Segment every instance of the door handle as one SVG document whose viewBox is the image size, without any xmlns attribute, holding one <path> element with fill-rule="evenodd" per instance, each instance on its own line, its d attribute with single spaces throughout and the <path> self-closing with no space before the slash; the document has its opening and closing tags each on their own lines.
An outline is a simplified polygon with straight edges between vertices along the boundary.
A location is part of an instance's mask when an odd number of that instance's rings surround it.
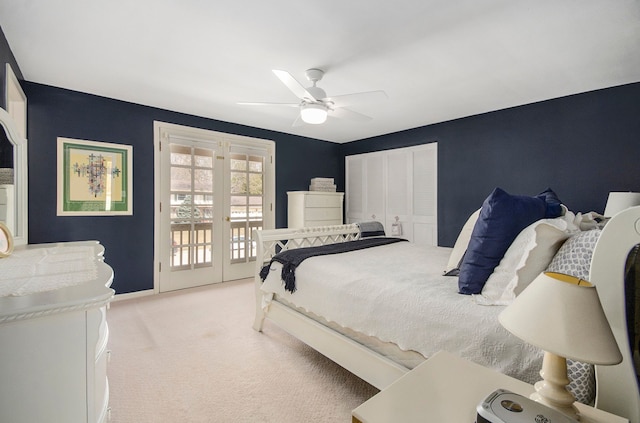
<svg viewBox="0 0 640 423">
<path fill-rule="evenodd" d="M 224 219 L 228 222 L 230 222 L 230 217 L 228 216 Z"/>
</svg>

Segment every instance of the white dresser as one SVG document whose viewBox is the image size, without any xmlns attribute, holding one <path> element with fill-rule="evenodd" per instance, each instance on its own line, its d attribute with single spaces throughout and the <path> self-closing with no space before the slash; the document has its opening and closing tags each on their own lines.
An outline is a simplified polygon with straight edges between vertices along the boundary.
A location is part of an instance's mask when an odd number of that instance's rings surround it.
<svg viewBox="0 0 640 423">
<path fill-rule="evenodd" d="M 22 423 L 45 422 L 105 422 L 108 417 L 107 345 L 108 335 L 106 309 L 115 292 L 110 288 L 113 278 L 113 270 L 102 260 L 104 249 L 97 241 L 32 245 L 17 247 L 11 257 L 0 259 L 0 422 Z"/>
<path fill-rule="evenodd" d="M 295 228 L 330 225 L 338 225 L 343 223 L 343 203 L 344 193 L 334 192 L 310 191 L 292 191 L 288 193 L 288 228 Z"/>
</svg>

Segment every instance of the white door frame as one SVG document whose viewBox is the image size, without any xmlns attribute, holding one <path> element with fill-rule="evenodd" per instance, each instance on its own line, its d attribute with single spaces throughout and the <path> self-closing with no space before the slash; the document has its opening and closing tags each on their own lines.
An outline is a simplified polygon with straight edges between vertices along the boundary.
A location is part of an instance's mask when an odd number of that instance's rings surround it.
<svg viewBox="0 0 640 423">
<path fill-rule="evenodd" d="M 267 147 L 269 154 L 269 165 L 270 171 L 264 173 L 264 191 L 266 197 L 270 192 L 271 198 L 266 199 L 263 209 L 263 226 L 266 230 L 275 228 L 275 145 L 273 141 L 231 134 L 157 121 L 154 121 L 154 286 L 153 290 L 156 294 L 160 292 L 160 277 L 161 265 L 168 271 L 169 263 L 161 264 L 161 247 L 160 242 L 161 218 L 160 214 L 162 194 L 162 180 L 161 151 L 163 143 L 167 144 L 169 140 L 168 135 L 185 137 L 191 139 L 225 144 L 225 151 L 229 150 L 229 145 L 235 145 L 251 147 L 259 144 Z M 222 219 L 223 215 L 218 217 Z"/>
</svg>

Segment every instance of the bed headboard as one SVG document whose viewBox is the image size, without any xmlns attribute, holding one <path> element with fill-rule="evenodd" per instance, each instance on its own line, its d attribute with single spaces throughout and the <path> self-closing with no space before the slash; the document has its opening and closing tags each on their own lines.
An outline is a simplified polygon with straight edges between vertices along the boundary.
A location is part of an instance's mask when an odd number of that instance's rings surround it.
<svg viewBox="0 0 640 423">
<path fill-rule="evenodd" d="M 604 310 L 623 356 L 623 362 L 614 366 L 596 366 L 596 380 L 597 386 L 596 407 L 626 417 L 633 423 L 640 423 L 640 395 L 633 354 L 629 341 L 625 293 L 625 269 L 628 255 L 640 241 L 640 207 L 632 207 L 614 216 L 606 225 L 594 249 L 590 272 L 590 281 L 596 285 Z M 628 322 L 633 331 L 636 322 Z M 635 303 L 635 298 L 630 298 L 631 304 Z"/>
</svg>

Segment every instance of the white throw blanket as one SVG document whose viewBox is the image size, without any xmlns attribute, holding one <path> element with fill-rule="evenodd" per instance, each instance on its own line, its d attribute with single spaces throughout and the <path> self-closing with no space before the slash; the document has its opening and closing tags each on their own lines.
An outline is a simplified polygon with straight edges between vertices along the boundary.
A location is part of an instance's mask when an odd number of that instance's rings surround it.
<svg viewBox="0 0 640 423">
<path fill-rule="evenodd" d="M 541 352 L 536 348 L 524 343 L 504 329 L 499 323 L 497 317 L 504 307 L 500 306 L 488 307 L 475 304 L 470 296 L 457 294 L 457 277 L 442 276 L 451 248 L 417 246 L 412 243 L 403 242 L 335 255 L 308 258 L 296 268 L 297 291 L 293 294 L 285 291 L 280 276 L 281 263 L 274 263 L 262 287 L 265 294 L 265 306 L 274 293 L 299 307 L 323 317 L 327 320 L 387 342 L 393 342 L 404 350 L 414 350 L 428 357 L 441 350 L 447 350 L 467 359 L 530 383 L 540 379 Z"/>
</svg>

